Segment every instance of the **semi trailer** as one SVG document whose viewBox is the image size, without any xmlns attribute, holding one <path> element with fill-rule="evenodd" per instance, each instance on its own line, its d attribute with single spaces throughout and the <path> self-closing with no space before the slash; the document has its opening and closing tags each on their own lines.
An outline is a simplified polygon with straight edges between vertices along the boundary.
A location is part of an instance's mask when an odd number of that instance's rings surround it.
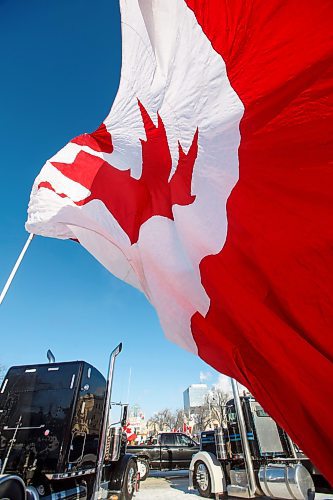
<svg viewBox="0 0 333 500">
<path fill-rule="evenodd" d="M 189 490 L 197 489 L 200 495 L 207 498 L 213 497 L 217 499 L 221 496 L 244 498 L 264 497 L 297 500 L 313 499 L 316 491 L 333 493 L 332 489 L 320 472 L 290 438 L 265 411 L 261 405 L 250 395 L 240 396 L 236 381 L 232 379 L 233 398 L 226 403 L 226 426 L 201 433 L 201 440 L 200 451 L 193 456 L 190 466 L 189 481 Z"/>
<path fill-rule="evenodd" d="M 94 367 L 87 362 L 79 361 L 56 363 L 52 355 L 48 356 L 50 362 L 46 364 L 15 366 L 10 368 L 3 381 L 0 391 L 0 499 L 21 500 L 86 499 L 95 500 L 105 498 L 113 500 L 130 500 L 138 486 L 137 460 L 135 456 L 126 452 L 126 436 L 122 429 L 127 413 L 127 405 L 122 406 L 122 415 L 119 422 L 111 424 L 110 415 L 112 385 L 115 361 L 122 348 L 120 343 L 110 355 L 108 374 L 107 379 Z"/>
</svg>

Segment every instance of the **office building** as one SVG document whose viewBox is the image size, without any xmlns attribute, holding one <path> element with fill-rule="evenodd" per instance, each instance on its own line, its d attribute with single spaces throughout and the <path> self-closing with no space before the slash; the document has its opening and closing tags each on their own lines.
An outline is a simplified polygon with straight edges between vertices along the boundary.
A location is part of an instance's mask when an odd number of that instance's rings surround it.
<svg viewBox="0 0 333 500">
<path fill-rule="evenodd" d="M 184 406 L 184 411 L 186 415 L 188 415 L 193 412 L 195 412 L 195 408 L 197 408 L 204 405 L 206 397 L 208 393 L 208 386 L 205 384 L 192 384 L 183 392 Z"/>
</svg>

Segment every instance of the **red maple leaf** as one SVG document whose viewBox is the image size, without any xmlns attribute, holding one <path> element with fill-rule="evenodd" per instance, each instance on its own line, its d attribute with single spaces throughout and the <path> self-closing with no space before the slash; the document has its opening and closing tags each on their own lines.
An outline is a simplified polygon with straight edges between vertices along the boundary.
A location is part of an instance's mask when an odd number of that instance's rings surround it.
<svg viewBox="0 0 333 500">
<path fill-rule="evenodd" d="M 195 196 L 191 195 L 191 184 L 194 165 L 198 150 L 198 128 L 196 131 L 187 155 L 178 142 L 179 155 L 177 167 L 169 182 L 172 164 L 165 128 L 161 118 L 158 114 L 158 123 L 156 127 L 143 105 L 138 101 L 146 134 L 147 140 L 141 140 L 142 154 L 142 176 L 138 179 L 134 179 L 131 175 L 130 170 L 123 171 L 114 167 L 104 160 L 81 150 L 71 164 L 56 162 L 51 162 L 63 175 L 87 188 L 91 193 L 87 198 L 74 203 L 79 206 L 84 205 L 93 200 L 100 200 L 114 216 L 120 225 L 127 234 L 132 244 L 137 243 L 141 225 L 153 216 L 163 216 L 173 220 L 172 205 L 189 205 L 195 200 Z M 102 146 L 105 153 L 113 150 L 111 137 L 104 124 L 95 133 L 82 135 L 70 141 L 78 144 L 90 146 L 94 150 L 100 151 Z M 45 188 L 55 191 L 50 182 L 41 182 L 38 187 Z M 63 198 L 68 196 L 62 193 L 56 193 Z"/>
</svg>

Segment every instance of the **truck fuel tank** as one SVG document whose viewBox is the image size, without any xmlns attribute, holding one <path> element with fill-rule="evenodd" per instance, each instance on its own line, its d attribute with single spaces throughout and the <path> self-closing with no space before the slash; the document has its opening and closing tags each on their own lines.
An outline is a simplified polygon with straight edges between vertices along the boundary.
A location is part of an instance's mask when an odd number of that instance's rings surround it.
<svg viewBox="0 0 333 500">
<path fill-rule="evenodd" d="M 298 463 L 299 464 L 269 464 L 260 467 L 258 475 L 260 486 L 265 495 L 272 498 L 276 498 L 298 500 L 314 499 L 315 491 L 314 484 L 310 474 L 304 466 Z"/>
</svg>

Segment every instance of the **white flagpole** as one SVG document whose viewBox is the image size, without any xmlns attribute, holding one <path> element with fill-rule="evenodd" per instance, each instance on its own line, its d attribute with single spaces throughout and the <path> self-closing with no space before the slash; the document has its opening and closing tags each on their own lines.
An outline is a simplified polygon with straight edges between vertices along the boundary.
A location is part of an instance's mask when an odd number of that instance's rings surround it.
<svg viewBox="0 0 333 500">
<path fill-rule="evenodd" d="M 14 266 L 4 287 L 0 295 L 0 305 L 1 305 L 10 286 L 20 265 L 23 258 L 35 234 L 31 233 L 30 234 L 18 258 Z"/>
<path fill-rule="evenodd" d="M 129 373 L 128 385 L 127 396 L 127 401 L 129 404 L 130 389 L 131 379 L 131 375 L 132 369 L 130 366 Z"/>
</svg>

